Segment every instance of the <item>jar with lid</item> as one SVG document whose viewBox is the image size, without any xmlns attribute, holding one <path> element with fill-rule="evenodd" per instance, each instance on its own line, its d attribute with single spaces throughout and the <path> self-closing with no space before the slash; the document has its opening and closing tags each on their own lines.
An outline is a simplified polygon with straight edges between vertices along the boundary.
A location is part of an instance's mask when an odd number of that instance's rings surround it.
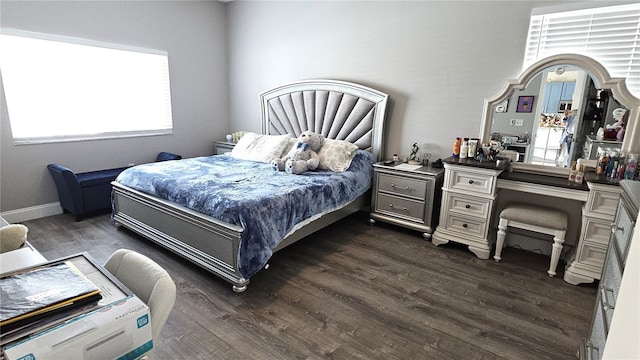
<svg viewBox="0 0 640 360">
<path fill-rule="evenodd" d="M 467 157 L 470 158 L 475 158 L 478 146 L 479 139 L 475 138 L 472 138 L 468 140 L 468 152 Z"/>
</svg>

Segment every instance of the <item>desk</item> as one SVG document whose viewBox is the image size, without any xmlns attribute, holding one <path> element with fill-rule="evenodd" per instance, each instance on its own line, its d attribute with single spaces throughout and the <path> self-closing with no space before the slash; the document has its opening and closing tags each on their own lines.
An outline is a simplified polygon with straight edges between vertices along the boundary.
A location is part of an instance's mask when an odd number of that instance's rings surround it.
<svg viewBox="0 0 640 360">
<path fill-rule="evenodd" d="M 565 211 L 569 217 L 569 226 L 565 243 L 567 251 L 565 258 L 569 265 L 565 272 L 564 280 L 574 285 L 593 281 L 600 278 L 610 232 L 610 225 L 615 214 L 617 201 L 620 191 L 618 183 L 601 179 L 590 173 L 585 175 L 585 184 L 574 184 L 563 178 L 522 172 L 506 172 L 504 166 L 498 166 L 493 162 L 479 162 L 472 159 L 445 158 L 445 176 L 440 218 L 440 223 L 433 235 L 432 244 L 439 245 L 452 241 L 469 245 L 469 250 L 475 253 L 479 258 L 488 259 L 496 236 L 496 218 L 502 208 L 509 202 L 521 202 L 549 206 Z"/>
</svg>

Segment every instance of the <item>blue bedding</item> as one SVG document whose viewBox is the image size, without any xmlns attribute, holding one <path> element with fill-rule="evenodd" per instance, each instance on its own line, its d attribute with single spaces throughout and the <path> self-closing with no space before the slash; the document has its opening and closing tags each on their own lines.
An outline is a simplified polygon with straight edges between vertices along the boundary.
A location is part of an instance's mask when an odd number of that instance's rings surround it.
<svg viewBox="0 0 640 360">
<path fill-rule="evenodd" d="M 375 157 L 370 153 L 359 149 L 349 169 L 344 172 L 316 171 L 295 175 L 273 171 L 269 164 L 235 159 L 228 155 L 219 155 L 153 163 L 135 166 L 124 171 L 115 180 L 126 186 L 179 204 L 191 209 L 244 228 L 242 235 L 238 257 L 239 270 L 244 277 L 248 279 L 266 265 L 272 254 L 272 250 L 291 232 L 296 229 L 296 225 L 308 221 L 315 216 L 340 208 L 364 193 L 371 187 Z"/>
</svg>

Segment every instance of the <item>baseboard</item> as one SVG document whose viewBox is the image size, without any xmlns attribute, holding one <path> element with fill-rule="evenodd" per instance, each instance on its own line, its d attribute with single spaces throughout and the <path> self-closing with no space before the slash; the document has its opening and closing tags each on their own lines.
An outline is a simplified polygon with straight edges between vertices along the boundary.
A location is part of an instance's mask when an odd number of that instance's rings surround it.
<svg viewBox="0 0 640 360">
<path fill-rule="evenodd" d="M 0 215 L 9 223 L 18 223 L 26 221 L 45 217 L 60 214 L 63 212 L 59 202 L 57 202 L 35 206 L 3 212 Z"/>
</svg>

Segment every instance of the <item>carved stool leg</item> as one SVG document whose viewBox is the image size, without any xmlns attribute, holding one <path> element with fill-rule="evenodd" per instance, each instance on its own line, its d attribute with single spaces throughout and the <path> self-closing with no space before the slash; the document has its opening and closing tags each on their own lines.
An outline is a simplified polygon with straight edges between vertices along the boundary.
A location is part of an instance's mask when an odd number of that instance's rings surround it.
<svg viewBox="0 0 640 360">
<path fill-rule="evenodd" d="M 553 240 L 554 242 L 552 246 L 552 252 L 550 266 L 548 272 L 549 276 L 553 278 L 556 274 L 556 270 L 560 255 L 563 247 L 562 245 L 565 240 L 566 231 L 556 231 L 555 235 Z"/>
<path fill-rule="evenodd" d="M 501 254 L 508 226 L 508 220 L 506 219 L 500 218 L 498 228 L 496 243 L 496 248 L 495 252 L 494 259 L 497 262 L 501 260 Z"/>
</svg>

